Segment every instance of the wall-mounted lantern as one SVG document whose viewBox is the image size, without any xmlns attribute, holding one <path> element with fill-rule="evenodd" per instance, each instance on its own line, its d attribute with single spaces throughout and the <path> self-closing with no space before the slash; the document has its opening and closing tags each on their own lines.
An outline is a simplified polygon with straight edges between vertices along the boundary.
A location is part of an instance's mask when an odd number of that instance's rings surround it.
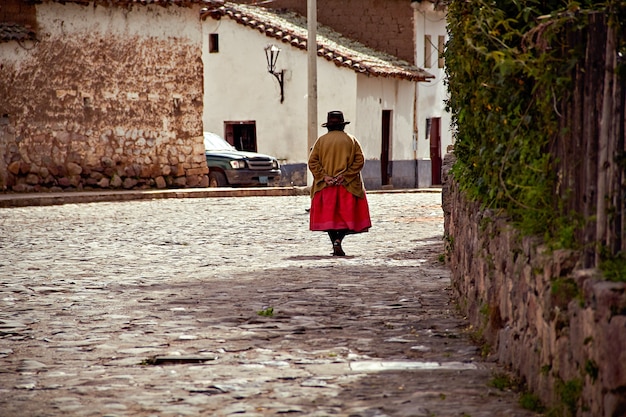
<svg viewBox="0 0 626 417">
<path fill-rule="evenodd" d="M 283 103 L 284 99 L 283 78 L 284 80 L 284 70 L 276 71 L 276 64 L 280 50 L 277 46 L 273 45 L 269 45 L 264 48 L 266 56 L 268 72 L 276 77 L 279 83 L 281 99 L 280 102 Z"/>
</svg>

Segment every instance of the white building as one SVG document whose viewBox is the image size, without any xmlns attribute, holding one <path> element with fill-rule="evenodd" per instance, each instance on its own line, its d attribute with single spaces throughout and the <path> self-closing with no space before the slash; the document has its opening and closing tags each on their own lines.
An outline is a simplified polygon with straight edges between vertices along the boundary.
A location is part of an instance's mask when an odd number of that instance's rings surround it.
<svg viewBox="0 0 626 417">
<path fill-rule="evenodd" d="M 424 162 L 419 164 L 421 177 L 427 176 L 429 169 L 432 177 L 431 184 L 441 184 L 441 163 L 448 147 L 453 144 L 450 113 L 445 110 L 445 101 L 447 97 L 447 89 L 445 83 L 445 63 L 442 55 L 447 41 L 446 16 L 445 6 L 440 6 L 436 2 L 425 0 L 421 1 L 413 1 L 415 33 L 415 63 L 436 77 L 429 83 L 419 83 L 417 87 L 417 160 Z"/>
<path fill-rule="evenodd" d="M 274 155 L 280 159 L 283 166 L 284 184 L 305 185 L 307 176 L 306 163 L 308 158 L 307 123 L 307 85 L 306 19 L 292 13 L 279 14 L 257 7 L 225 3 L 209 7 L 201 13 L 203 21 L 204 105 L 203 122 L 205 130 L 220 134 L 237 147 Z M 421 104 L 415 103 L 421 86 L 434 76 L 420 68 L 342 37 L 332 30 L 319 26 L 317 39 L 318 59 L 317 107 L 319 136 L 327 131 L 321 126 L 330 110 L 341 110 L 351 123 L 346 130 L 355 135 L 362 145 L 366 158 L 363 176 L 367 188 L 374 189 L 388 185 L 397 188 L 410 188 L 430 185 L 430 171 L 427 177 L 419 177 L 417 136 L 418 122 L 426 117 L 418 114 Z M 276 72 L 283 71 L 283 102 L 278 79 L 268 72 L 265 49 L 270 43 L 280 49 Z"/>
</svg>

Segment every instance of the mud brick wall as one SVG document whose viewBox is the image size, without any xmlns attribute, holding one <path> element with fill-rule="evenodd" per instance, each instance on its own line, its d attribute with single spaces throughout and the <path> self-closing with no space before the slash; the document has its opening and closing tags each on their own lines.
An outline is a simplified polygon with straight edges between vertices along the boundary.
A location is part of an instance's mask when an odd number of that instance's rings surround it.
<svg viewBox="0 0 626 417">
<path fill-rule="evenodd" d="M 0 42 L 0 186 L 0 190 L 21 192 L 72 189 L 117 189 L 209 186 L 202 135 L 203 86 L 200 27 L 198 22 L 197 38 L 178 34 L 177 27 L 197 23 L 197 12 L 186 8 L 167 8 L 156 6 L 136 6 L 132 8 L 82 6 L 74 4 L 45 3 L 37 5 L 38 42 Z M 169 31 L 167 36 L 158 31 Z"/>
<path fill-rule="evenodd" d="M 579 417 L 626 416 L 626 284 L 601 281 L 598 271 L 577 269 L 579 254 L 572 251 L 549 251 L 536 239 L 521 236 L 501 218 L 477 204 L 466 200 L 455 182 L 447 173 L 453 162 L 453 155 L 447 155 L 444 162 L 443 202 L 445 235 L 448 259 L 452 274 L 452 282 L 460 308 L 470 321 L 476 334 L 500 363 L 513 369 L 546 406 L 560 411 L 562 415 L 575 415 Z"/>
<path fill-rule="evenodd" d="M 410 0 L 317 0 L 317 18 L 319 23 L 332 28 L 347 37 L 358 41 L 374 49 L 392 54 L 410 63 L 414 63 L 413 12 Z M 307 16 L 307 0 L 275 0 L 266 4 L 260 4 L 276 10 L 285 9 Z M 258 2 L 251 0 L 235 0 L 234 3 L 251 4 Z"/>
</svg>

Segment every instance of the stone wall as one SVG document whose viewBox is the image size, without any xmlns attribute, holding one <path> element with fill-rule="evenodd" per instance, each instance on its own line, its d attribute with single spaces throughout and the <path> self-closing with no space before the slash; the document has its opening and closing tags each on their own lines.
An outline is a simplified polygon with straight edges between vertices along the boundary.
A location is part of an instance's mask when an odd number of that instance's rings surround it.
<svg viewBox="0 0 626 417">
<path fill-rule="evenodd" d="M 374 49 L 392 54 L 410 63 L 414 63 L 413 12 L 410 0 L 317 0 L 317 18 L 319 23 L 332 28 L 346 37 L 356 40 Z M 299 0 L 276 0 L 260 5 L 275 9 L 287 9 L 307 17 L 307 1 Z M 260 3 L 255 0 L 234 0 L 235 3 L 250 4 Z"/>
<path fill-rule="evenodd" d="M 564 416 L 603 417 L 626 416 L 626 284 L 601 281 L 598 271 L 577 269 L 579 254 L 573 251 L 549 251 L 538 239 L 521 236 L 502 218 L 472 202 L 468 202 L 448 172 L 454 157 L 447 155 L 444 162 L 443 206 L 448 259 L 452 274 L 452 280 L 460 308 L 469 319 L 475 335 L 499 362 L 517 373 L 530 391 L 537 395 L 546 406 Z"/>
<path fill-rule="evenodd" d="M 45 3 L 37 5 L 38 42 L 0 42 L 0 190 L 21 192 L 72 189 L 90 189 L 209 186 L 202 135 L 203 86 L 200 27 L 196 11 L 185 8 L 168 9 L 157 6 L 140 6 L 132 8 L 83 6 L 72 4 Z M 197 39 L 180 33 L 179 27 L 194 26 Z"/>
</svg>

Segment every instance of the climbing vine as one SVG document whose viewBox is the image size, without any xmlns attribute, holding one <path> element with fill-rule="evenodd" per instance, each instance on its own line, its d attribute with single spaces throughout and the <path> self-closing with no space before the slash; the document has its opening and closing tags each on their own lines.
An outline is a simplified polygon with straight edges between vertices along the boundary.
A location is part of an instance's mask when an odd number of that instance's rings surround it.
<svg viewBox="0 0 626 417">
<path fill-rule="evenodd" d="M 454 176 L 469 198 L 481 201 L 483 205 L 508 215 L 524 234 L 542 235 L 565 246 L 572 246 L 573 234 L 572 229 L 581 224 L 580 214 L 567 212 L 562 206 L 568 192 L 556 193 L 560 181 L 555 166 L 557 159 L 549 150 L 563 137 L 560 103 L 567 99 L 572 87 L 572 73 L 585 54 L 585 45 L 569 41 L 568 34 L 586 29 L 591 13 L 606 13 L 610 6 L 621 13 L 614 14 L 615 20 L 623 24 L 626 6 L 620 2 L 608 2 L 548 0 L 521 1 L 517 0 L 495 1 L 482 0 L 454 1 L 449 3 L 448 18 L 449 41 L 445 53 L 449 90 L 448 109 L 452 114 L 457 162 L 453 169 Z"/>
</svg>

